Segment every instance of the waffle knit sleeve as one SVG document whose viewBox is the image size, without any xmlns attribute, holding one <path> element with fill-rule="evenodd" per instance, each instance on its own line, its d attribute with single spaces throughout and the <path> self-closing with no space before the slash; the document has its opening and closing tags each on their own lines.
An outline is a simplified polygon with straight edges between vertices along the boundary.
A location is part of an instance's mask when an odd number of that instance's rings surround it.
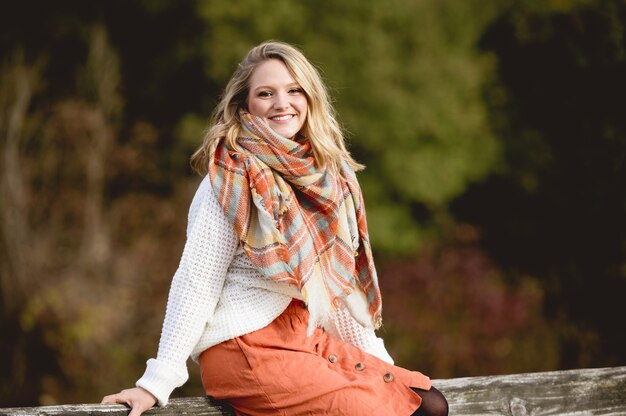
<svg viewBox="0 0 626 416">
<path fill-rule="evenodd" d="M 205 178 L 198 188 L 190 208 L 186 242 L 179 266 L 172 280 L 156 359 L 148 360 L 145 374 L 137 381 L 136 386 L 144 388 L 156 397 L 159 405 L 166 405 L 172 391 L 186 382 L 189 377 L 186 362 L 201 336 L 206 324 L 211 320 L 222 291 L 227 271 L 238 246 L 238 241 L 232 227 L 226 218 L 214 194 L 209 179 Z"/>
<path fill-rule="evenodd" d="M 347 309 L 341 308 L 336 311 L 331 320 L 325 328 L 331 336 L 335 337 L 345 342 L 349 343 L 374 356 L 390 364 L 394 364 L 393 360 L 387 351 L 384 345 L 384 341 L 376 336 L 373 328 L 368 328 L 364 327 L 353 318 Z"/>
</svg>

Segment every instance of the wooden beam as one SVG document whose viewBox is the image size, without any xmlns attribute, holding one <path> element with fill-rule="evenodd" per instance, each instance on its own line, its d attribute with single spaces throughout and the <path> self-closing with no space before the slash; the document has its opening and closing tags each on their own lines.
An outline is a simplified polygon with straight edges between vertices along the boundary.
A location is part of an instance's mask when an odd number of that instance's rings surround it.
<svg viewBox="0 0 626 416">
<path fill-rule="evenodd" d="M 589 369 L 493 376 L 461 378 L 444 380 L 436 380 L 433 384 L 444 393 L 449 402 L 451 415 L 510 415 L 514 416 L 539 415 L 626 415 L 626 367 L 614 367 L 616 368 Z"/>
<path fill-rule="evenodd" d="M 40 407 L 0 409 L 0 415 L 5 416 L 53 416 L 60 415 L 87 416 L 126 416 L 130 409 L 123 405 L 113 404 L 76 404 L 74 405 L 44 406 Z M 165 416 L 182 415 L 205 416 L 213 416 L 234 415 L 230 410 L 218 404 L 212 403 L 208 399 L 203 397 L 197 398 L 175 398 L 170 400 L 169 404 L 165 407 L 154 407 L 143 414 L 146 415 L 158 415 Z"/>
<path fill-rule="evenodd" d="M 434 385 L 446 395 L 450 405 L 450 415 L 459 416 L 479 415 L 483 416 L 496 415 L 526 416 L 555 415 L 626 415 L 626 366 L 611 368 L 573 370 L 549 372 L 434 380 Z M 88 416 L 126 416 L 129 410 L 123 405 L 78 404 L 70 405 L 0 409 L 0 416 L 42 416 L 65 415 Z M 179 398 L 170 400 L 169 405 L 163 408 L 155 407 L 144 414 L 149 415 L 160 415 L 164 416 L 183 415 L 213 416 L 233 415 L 226 407 L 203 398 Z"/>
</svg>

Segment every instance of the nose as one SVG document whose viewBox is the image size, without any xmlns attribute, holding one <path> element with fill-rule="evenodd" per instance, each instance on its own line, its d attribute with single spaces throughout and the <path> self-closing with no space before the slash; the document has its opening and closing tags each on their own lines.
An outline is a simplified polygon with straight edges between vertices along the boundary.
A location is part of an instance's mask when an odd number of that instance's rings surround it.
<svg viewBox="0 0 626 416">
<path fill-rule="evenodd" d="M 284 109 L 289 107 L 289 102 L 287 94 L 282 93 L 278 93 L 274 96 L 275 98 L 273 104 L 274 109 Z"/>
</svg>

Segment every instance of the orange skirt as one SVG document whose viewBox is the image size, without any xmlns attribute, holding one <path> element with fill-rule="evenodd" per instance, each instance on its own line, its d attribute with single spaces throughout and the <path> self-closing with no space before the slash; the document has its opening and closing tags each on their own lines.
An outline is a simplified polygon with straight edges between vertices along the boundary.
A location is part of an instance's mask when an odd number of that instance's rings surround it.
<svg viewBox="0 0 626 416">
<path fill-rule="evenodd" d="M 351 345 L 331 337 L 319 328 L 309 337 L 305 336 L 309 313 L 301 301 L 293 301 L 284 312 L 267 327 L 219 344 L 204 351 L 200 356 L 201 378 L 207 395 L 219 400 L 227 400 L 239 415 L 311 415 L 330 414 L 353 415 L 410 415 L 421 405 L 421 399 L 410 387 L 430 390 L 431 380 L 426 375 L 389 364 Z"/>
</svg>

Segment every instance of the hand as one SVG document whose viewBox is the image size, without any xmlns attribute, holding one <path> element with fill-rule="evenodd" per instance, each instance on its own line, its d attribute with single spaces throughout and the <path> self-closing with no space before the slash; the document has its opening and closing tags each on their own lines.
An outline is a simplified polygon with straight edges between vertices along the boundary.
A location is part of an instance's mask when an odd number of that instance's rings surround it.
<svg viewBox="0 0 626 416">
<path fill-rule="evenodd" d="M 152 407 L 157 401 L 155 397 L 145 389 L 138 387 L 123 390 L 119 393 L 106 396 L 103 398 L 101 403 L 118 404 L 125 404 L 132 409 L 128 416 L 139 416 L 144 412 Z"/>
</svg>

